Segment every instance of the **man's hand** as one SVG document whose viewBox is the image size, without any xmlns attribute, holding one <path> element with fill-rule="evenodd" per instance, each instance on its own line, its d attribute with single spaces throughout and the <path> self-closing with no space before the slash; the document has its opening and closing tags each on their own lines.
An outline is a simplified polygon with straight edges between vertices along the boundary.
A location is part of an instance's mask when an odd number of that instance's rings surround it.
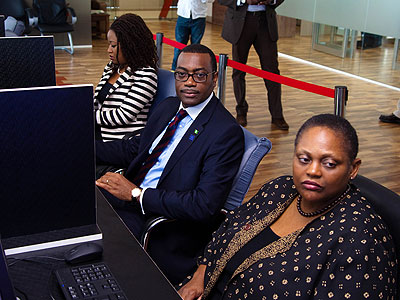
<svg viewBox="0 0 400 300">
<path fill-rule="evenodd" d="M 122 175 L 117 173 L 108 172 L 96 181 L 96 185 L 106 190 L 116 197 L 121 200 L 128 201 L 132 201 L 132 195 L 131 193 L 132 189 L 136 188 L 136 185 L 131 182 Z"/>
<path fill-rule="evenodd" d="M 204 290 L 204 277 L 206 269 L 206 265 L 200 265 L 194 274 L 192 279 L 181 288 L 178 292 L 182 299 L 187 300 L 200 300 L 203 294 Z"/>
</svg>

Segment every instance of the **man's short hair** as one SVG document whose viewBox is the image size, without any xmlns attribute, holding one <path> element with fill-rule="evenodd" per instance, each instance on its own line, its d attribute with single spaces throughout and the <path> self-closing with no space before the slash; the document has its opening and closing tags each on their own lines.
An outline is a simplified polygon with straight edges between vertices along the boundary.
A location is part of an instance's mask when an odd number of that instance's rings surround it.
<svg viewBox="0 0 400 300">
<path fill-rule="evenodd" d="M 200 44 L 192 44 L 188 46 L 187 46 L 181 50 L 181 51 L 178 56 L 178 58 L 181 53 L 208 53 L 210 56 L 211 60 L 212 72 L 216 72 L 217 70 L 217 64 L 216 60 L 215 55 L 211 49 L 204 45 Z"/>
</svg>

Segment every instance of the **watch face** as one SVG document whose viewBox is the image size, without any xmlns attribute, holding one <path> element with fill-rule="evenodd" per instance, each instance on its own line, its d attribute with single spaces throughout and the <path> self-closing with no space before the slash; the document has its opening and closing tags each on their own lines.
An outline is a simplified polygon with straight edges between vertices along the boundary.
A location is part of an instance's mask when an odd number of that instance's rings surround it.
<svg viewBox="0 0 400 300">
<path fill-rule="evenodd" d="M 139 196 L 141 193 L 141 189 L 137 188 L 134 188 L 132 191 L 132 197 L 136 197 L 135 198 Z"/>
</svg>

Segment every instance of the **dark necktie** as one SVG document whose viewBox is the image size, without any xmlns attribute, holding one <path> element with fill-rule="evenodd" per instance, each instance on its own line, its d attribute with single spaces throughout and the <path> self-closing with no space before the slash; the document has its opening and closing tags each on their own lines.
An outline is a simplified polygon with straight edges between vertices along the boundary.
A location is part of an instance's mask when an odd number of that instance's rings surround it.
<svg viewBox="0 0 400 300">
<path fill-rule="evenodd" d="M 184 110 L 182 108 L 168 126 L 163 136 L 156 147 L 153 149 L 152 153 L 148 156 L 135 177 L 133 181 L 139 187 L 148 172 L 154 165 L 157 162 L 158 158 L 165 149 L 169 144 L 181 120 L 189 114 Z"/>
</svg>

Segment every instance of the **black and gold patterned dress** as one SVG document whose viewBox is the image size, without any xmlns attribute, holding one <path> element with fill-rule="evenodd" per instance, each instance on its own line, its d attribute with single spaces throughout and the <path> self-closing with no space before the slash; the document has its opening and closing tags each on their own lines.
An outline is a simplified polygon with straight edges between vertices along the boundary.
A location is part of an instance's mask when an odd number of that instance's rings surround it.
<svg viewBox="0 0 400 300">
<path fill-rule="evenodd" d="M 222 292 L 221 299 L 266 299 L 270 300 L 287 299 L 395 299 L 397 291 L 397 265 L 393 241 L 382 219 L 375 213 L 370 205 L 353 185 L 345 199 L 328 212 L 314 220 L 304 227 L 286 236 L 274 239 L 263 247 L 259 247 L 238 265 Z M 283 176 L 265 184 L 251 200 L 229 214 L 225 221 L 214 234 L 198 263 L 207 265 L 205 277 L 205 289 L 203 299 L 210 299 L 214 289 L 227 264 L 235 254 L 278 218 L 295 197 L 297 193 L 291 176 Z"/>
</svg>

